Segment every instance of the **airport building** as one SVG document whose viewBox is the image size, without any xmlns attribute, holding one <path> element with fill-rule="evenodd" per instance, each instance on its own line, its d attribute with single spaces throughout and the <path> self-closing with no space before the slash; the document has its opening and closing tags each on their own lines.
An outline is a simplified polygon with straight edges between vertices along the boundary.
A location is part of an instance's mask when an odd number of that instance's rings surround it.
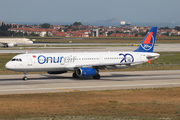
<svg viewBox="0 0 180 120">
<path fill-rule="evenodd" d="M 99 29 L 93 29 L 93 37 L 98 37 L 99 31 Z"/>
<path fill-rule="evenodd" d="M 6 25 L 6 22 L 2 21 L 0 21 L 0 25 L 1 27 L 3 23 L 4 24 Z"/>
</svg>

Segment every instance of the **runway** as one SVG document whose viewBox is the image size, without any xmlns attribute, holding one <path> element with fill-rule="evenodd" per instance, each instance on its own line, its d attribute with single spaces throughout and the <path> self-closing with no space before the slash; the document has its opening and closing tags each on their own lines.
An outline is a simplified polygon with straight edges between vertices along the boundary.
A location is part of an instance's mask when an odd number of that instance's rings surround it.
<svg viewBox="0 0 180 120">
<path fill-rule="evenodd" d="M 68 45 L 68 47 L 36 47 L 36 44 L 34 44 L 34 47 L 21 47 L 9 48 L 5 48 L 1 47 L 0 53 L 27 53 L 25 52 L 34 53 L 45 53 L 45 52 L 49 53 L 66 52 L 102 52 L 113 51 L 111 52 L 118 51 L 133 51 L 138 48 L 138 46 L 134 46 L 130 45 L 124 46 L 126 44 L 106 44 L 108 43 L 100 44 L 96 44 L 90 43 L 92 44 L 84 43 L 73 43 L 69 44 L 70 43 L 63 44 L 61 45 L 63 45 Z M 155 44 L 154 51 L 155 52 L 179 52 L 180 50 L 180 44 L 178 43 L 176 44 Z M 90 45 L 92 46 L 87 46 L 83 47 L 83 45 Z M 55 44 L 60 46 L 61 44 L 60 42 L 59 44 Z M 72 46 L 74 45 L 81 45 L 79 46 Z M 99 45 L 105 45 L 103 46 L 97 46 Z M 120 46 L 115 46 L 115 45 L 119 45 Z M 41 44 L 39 45 L 43 45 L 45 44 Z M 54 43 L 51 44 L 54 45 Z"/>
<path fill-rule="evenodd" d="M 83 91 L 100 90 L 104 90 L 125 89 L 146 88 L 167 87 L 180 87 L 180 70 L 167 70 L 163 71 L 143 71 L 121 72 L 100 72 L 101 78 L 100 80 L 95 80 L 90 77 L 86 78 L 84 77 L 77 79 L 72 78 L 72 73 L 67 73 L 59 75 L 37 74 L 28 74 L 28 78 L 27 82 L 22 80 L 23 75 L 0 75 L 0 94 L 10 94 L 41 93 L 62 92 L 74 92 Z"/>
</svg>

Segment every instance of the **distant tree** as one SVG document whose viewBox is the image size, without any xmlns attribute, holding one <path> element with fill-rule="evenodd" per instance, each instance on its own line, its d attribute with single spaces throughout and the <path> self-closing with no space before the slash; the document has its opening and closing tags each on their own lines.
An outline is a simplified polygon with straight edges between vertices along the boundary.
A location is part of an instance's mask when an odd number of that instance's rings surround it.
<svg viewBox="0 0 180 120">
<path fill-rule="evenodd" d="M 23 36 L 23 32 L 18 32 L 16 33 L 12 34 L 15 36 Z"/>
<path fill-rule="evenodd" d="M 8 31 L 9 28 L 11 28 L 11 25 L 2 24 L 0 27 L 0 36 L 11 36 L 12 32 Z"/>
<path fill-rule="evenodd" d="M 25 27 L 29 27 L 29 28 L 31 27 L 27 24 L 26 23 Z"/>
<path fill-rule="evenodd" d="M 67 27 L 69 28 L 67 29 L 72 29 L 72 25 L 71 25 Z"/>
<path fill-rule="evenodd" d="M 64 27 L 68 28 L 70 26 L 68 25 L 64 25 Z"/>
<path fill-rule="evenodd" d="M 108 35 L 109 36 L 115 32 L 112 31 L 110 31 L 107 33 Z"/>
<path fill-rule="evenodd" d="M 180 26 L 176 26 L 175 29 L 179 31 L 180 31 Z"/>
<path fill-rule="evenodd" d="M 169 32 L 168 32 L 164 35 L 169 36 Z"/>
<path fill-rule="evenodd" d="M 146 33 L 145 32 L 142 32 L 138 34 L 142 36 L 142 37 L 146 35 Z"/>
<path fill-rule="evenodd" d="M 158 29 L 165 29 L 163 30 L 170 29 L 168 26 L 166 27 L 162 27 Z"/>
<path fill-rule="evenodd" d="M 34 33 L 33 31 L 30 35 L 31 36 L 39 36 L 39 35 Z"/>
<path fill-rule="evenodd" d="M 28 33 L 26 32 L 23 34 L 26 36 L 28 36 Z"/>
<path fill-rule="evenodd" d="M 65 27 L 64 32 L 67 32 L 69 30 L 66 28 Z"/>
<path fill-rule="evenodd" d="M 40 24 L 41 28 L 50 28 L 50 24 L 49 23 L 45 23 L 41 25 Z"/>
<path fill-rule="evenodd" d="M 61 27 L 58 31 L 62 31 Z"/>
<path fill-rule="evenodd" d="M 9 29 L 7 28 L 11 28 L 11 25 L 2 24 L 0 28 L 1 30 L 6 31 Z"/>
<path fill-rule="evenodd" d="M 8 32 L 1 30 L 0 31 L 0 36 L 8 36 Z"/>
<path fill-rule="evenodd" d="M 120 31 L 116 31 L 116 33 L 120 33 Z"/>
<path fill-rule="evenodd" d="M 74 28 L 73 27 L 73 31 L 76 31 L 81 29 L 78 27 Z"/>
<path fill-rule="evenodd" d="M 102 33 L 104 32 L 99 32 L 100 35 L 104 34 Z"/>
<path fill-rule="evenodd" d="M 122 31 L 116 31 L 116 33 L 125 33 Z"/>
<path fill-rule="evenodd" d="M 73 25 L 78 26 L 82 25 L 82 23 L 80 22 L 74 22 Z"/>
<path fill-rule="evenodd" d="M 135 34 L 135 37 L 138 37 L 138 34 Z"/>
</svg>

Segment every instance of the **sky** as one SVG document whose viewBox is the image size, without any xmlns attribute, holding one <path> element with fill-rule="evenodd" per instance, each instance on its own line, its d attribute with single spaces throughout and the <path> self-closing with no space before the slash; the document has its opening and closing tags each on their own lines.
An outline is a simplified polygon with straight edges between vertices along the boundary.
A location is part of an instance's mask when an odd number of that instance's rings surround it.
<svg viewBox="0 0 180 120">
<path fill-rule="evenodd" d="M 109 19 L 116 18 L 127 21 L 132 22 L 180 22 L 180 0 L 0 0 L 0 21 L 11 22 L 77 22 L 75 21 L 82 22 L 93 22 L 104 19 Z"/>
</svg>

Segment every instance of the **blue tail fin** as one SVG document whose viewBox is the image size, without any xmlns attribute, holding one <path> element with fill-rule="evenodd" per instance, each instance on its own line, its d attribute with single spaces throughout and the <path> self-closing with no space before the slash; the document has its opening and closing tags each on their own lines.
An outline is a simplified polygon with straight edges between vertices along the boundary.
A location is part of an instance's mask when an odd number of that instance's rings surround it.
<svg viewBox="0 0 180 120">
<path fill-rule="evenodd" d="M 152 27 L 149 31 L 146 36 L 143 40 L 140 45 L 134 52 L 153 52 L 155 41 L 156 37 L 157 27 Z"/>
</svg>

